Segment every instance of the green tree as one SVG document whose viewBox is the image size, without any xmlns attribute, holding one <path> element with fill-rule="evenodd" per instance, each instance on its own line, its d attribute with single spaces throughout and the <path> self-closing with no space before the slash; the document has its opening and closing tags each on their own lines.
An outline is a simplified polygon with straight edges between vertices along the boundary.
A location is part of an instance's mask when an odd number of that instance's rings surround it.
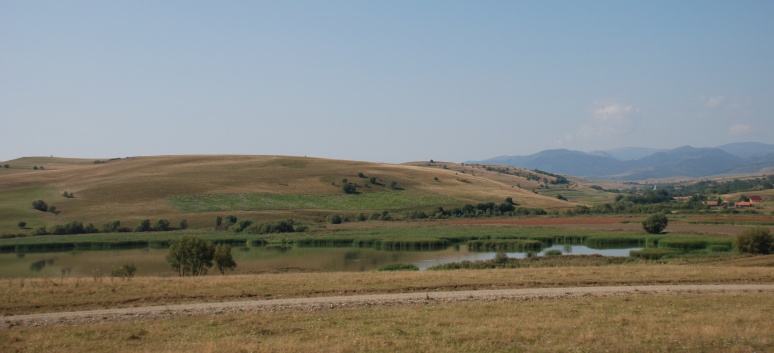
<svg viewBox="0 0 774 353">
<path fill-rule="evenodd" d="M 349 194 L 355 194 L 357 191 L 356 187 L 354 184 L 350 183 L 347 182 L 342 185 L 342 189 L 344 193 Z"/>
<path fill-rule="evenodd" d="M 170 228 L 170 223 L 168 220 L 164 219 L 158 219 L 155 224 L 153 228 L 154 230 L 159 231 L 168 231 Z"/>
<path fill-rule="evenodd" d="M 232 256 L 231 251 L 231 246 L 224 244 L 220 244 L 215 247 L 214 256 L 215 265 L 218 270 L 221 274 L 225 274 L 225 270 L 234 270 L 237 265 Z"/>
<path fill-rule="evenodd" d="M 195 238 L 186 237 L 180 240 L 174 241 L 170 244 L 170 248 L 166 258 L 168 264 L 177 272 L 179 276 L 196 276 L 206 274 L 209 268 L 213 266 L 215 247 L 212 242 Z"/>
<path fill-rule="evenodd" d="M 19 223 L 17 224 L 19 228 L 23 228 L 25 227 L 27 223 L 23 221 L 19 221 L 21 222 L 17 222 Z"/>
<path fill-rule="evenodd" d="M 668 218 L 663 214 L 659 213 L 650 216 L 642 222 L 643 229 L 647 232 L 653 234 L 657 234 L 662 232 L 666 227 L 668 223 Z"/>
<path fill-rule="evenodd" d="M 150 221 L 149 219 L 143 219 L 143 221 L 142 219 L 136 228 L 135 227 L 135 232 L 147 232 L 152 230 L 151 226 Z"/>
<path fill-rule="evenodd" d="M 45 212 L 48 210 L 48 205 L 42 200 L 37 200 L 32 202 L 32 207 L 37 210 Z"/>
<path fill-rule="evenodd" d="M 769 254 L 774 253 L 774 240 L 768 228 L 763 227 L 756 227 L 745 231 L 738 235 L 735 242 L 735 246 L 739 252 L 743 253 L 760 254 Z"/>
<path fill-rule="evenodd" d="M 186 219 L 182 219 L 179 224 L 179 229 L 187 229 L 188 227 L 188 223 Z"/>
</svg>

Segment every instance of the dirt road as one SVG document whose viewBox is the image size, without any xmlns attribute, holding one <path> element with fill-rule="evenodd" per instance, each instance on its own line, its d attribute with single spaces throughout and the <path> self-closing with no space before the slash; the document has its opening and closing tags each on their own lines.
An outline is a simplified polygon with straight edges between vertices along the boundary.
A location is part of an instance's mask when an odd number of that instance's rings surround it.
<svg viewBox="0 0 774 353">
<path fill-rule="evenodd" d="M 152 319 L 186 315 L 235 313 L 257 311 L 304 310 L 322 310 L 357 307 L 401 305 L 476 301 L 557 299 L 595 296 L 631 295 L 635 293 L 648 294 L 692 294 L 736 291 L 740 292 L 759 291 L 774 292 L 774 285 L 658 285 L 652 286 L 579 287 L 565 288 L 543 288 L 412 293 L 324 297 L 205 303 L 155 306 L 113 309 L 6 316 L 0 317 L 0 327 L 6 328 L 14 326 L 36 326 L 58 324 L 76 324 L 115 321 Z"/>
</svg>

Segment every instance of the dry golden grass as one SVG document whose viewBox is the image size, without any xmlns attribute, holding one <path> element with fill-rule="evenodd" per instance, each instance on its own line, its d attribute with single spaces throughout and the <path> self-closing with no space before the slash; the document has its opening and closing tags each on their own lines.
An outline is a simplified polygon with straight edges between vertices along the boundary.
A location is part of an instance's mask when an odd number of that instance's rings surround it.
<svg viewBox="0 0 774 353">
<path fill-rule="evenodd" d="M 42 213 L 30 215 L 40 219 L 25 219 L 31 226 L 42 224 L 65 224 L 73 219 L 97 225 L 117 219 L 128 225 L 145 218 L 166 218 L 174 222 L 185 217 L 193 227 L 211 227 L 216 212 L 184 213 L 169 205 L 165 198 L 176 195 L 262 193 L 314 195 L 341 194 L 341 179 L 345 178 L 361 186 L 358 190 L 365 193 L 388 192 L 384 186 L 365 187 L 369 177 L 375 176 L 383 183 L 397 182 L 404 192 L 413 195 L 443 195 L 457 204 L 485 202 L 500 202 L 509 196 L 525 207 L 567 207 L 566 203 L 516 188 L 506 182 L 487 177 L 499 174 L 490 172 L 475 175 L 455 175 L 456 171 L 425 167 L 299 157 L 212 155 L 208 156 L 165 156 L 125 158 L 95 165 L 92 160 L 72 160 L 53 158 L 20 159 L 9 163 L 50 165 L 46 170 L 9 173 L 0 172 L 0 189 L 3 193 L 29 189 L 45 189 L 48 193 L 44 200 L 62 212 L 58 216 Z M 306 211 L 273 211 L 249 212 L 234 210 L 233 214 L 258 220 L 271 218 L 324 217 L 326 210 Z M 7 200 L 18 204 L 18 208 L 27 210 L 32 199 Z M 76 198 L 68 199 L 61 196 L 64 191 L 74 193 Z M 367 178 L 358 178 L 357 172 L 363 172 Z M 19 220 L 4 223 L 15 225 Z M 0 231 L 18 231 L 11 228 Z"/>
<path fill-rule="evenodd" d="M 771 293 L 729 292 L 712 294 L 662 295 L 636 295 L 550 300 L 449 303 L 432 303 L 402 306 L 309 311 L 287 311 L 195 316 L 145 321 L 35 327 L 17 327 L 0 331 L 0 350 L 7 352 L 44 351 L 71 352 L 101 351 L 122 352 L 148 351 L 161 352 L 511 352 L 766 352 L 774 349 L 774 308 Z"/>
<path fill-rule="evenodd" d="M 774 267 L 734 267 L 721 262 L 708 265 L 636 265 L 589 267 L 567 267 L 450 271 L 335 273 L 296 273 L 222 276 L 214 275 L 197 278 L 159 277 L 141 277 L 128 280 L 101 278 L 0 279 L 0 314 L 4 315 L 138 306 L 276 298 L 311 297 L 364 294 L 489 289 L 592 286 L 664 284 L 749 284 L 774 283 Z M 759 257 L 770 261 L 774 256 Z"/>
</svg>

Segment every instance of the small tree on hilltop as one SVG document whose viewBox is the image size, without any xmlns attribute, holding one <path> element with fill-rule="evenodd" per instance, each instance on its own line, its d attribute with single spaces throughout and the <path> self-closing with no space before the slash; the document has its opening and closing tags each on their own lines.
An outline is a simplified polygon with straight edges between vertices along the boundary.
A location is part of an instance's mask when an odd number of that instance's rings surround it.
<svg viewBox="0 0 774 353">
<path fill-rule="evenodd" d="M 643 229 L 647 232 L 651 234 L 658 234 L 662 232 L 666 227 L 668 223 L 667 217 L 663 214 L 659 214 L 652 215 L 642 222 Z"/>
<path fill-rule="evenodd" d="M 774 253 L 774 239 L 768 229 L 763 227 L 756 227 L 745 231 L 738 235 L 735 242 L 735 246 L 739 252 L 743 253 L 760 254 L 769 254 Z"/>
</svg>

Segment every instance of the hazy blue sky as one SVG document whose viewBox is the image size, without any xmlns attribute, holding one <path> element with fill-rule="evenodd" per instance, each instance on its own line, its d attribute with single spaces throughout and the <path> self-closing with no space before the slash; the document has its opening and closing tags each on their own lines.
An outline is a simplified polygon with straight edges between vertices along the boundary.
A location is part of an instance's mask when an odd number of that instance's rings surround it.
<svg viewBox="0 0 774 353">
<path fill-rule="evenodd" d="M 101 158 L 170 154 L 277 154 L 388 162 L 427 160 L 465 161 L 504 155 L 526 155 L 545 149 L 564 148 L 588 151 L 627 146 L 670 148 L 686 145 L 710 147 L 737 141 L 774 142 L 774 1 L 322 1 L 0 1 L 0 161 L 31 155 Z"/>
</svg>

